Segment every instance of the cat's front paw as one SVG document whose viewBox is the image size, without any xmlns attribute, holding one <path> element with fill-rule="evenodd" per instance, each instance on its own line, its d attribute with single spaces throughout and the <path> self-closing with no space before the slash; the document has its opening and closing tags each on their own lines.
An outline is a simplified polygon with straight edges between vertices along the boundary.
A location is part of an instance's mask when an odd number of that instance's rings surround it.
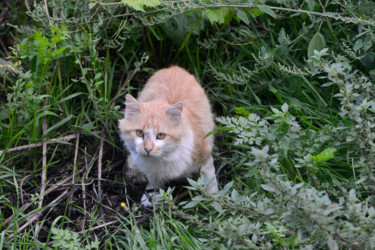
<svg viewBox="0 0 375 250">
<path fill-rule="evenodd" d="M 156 202 L 157 202 L 156 192 L 151 192 L 147 194 L 143 194 L 142 199 L 141 197 L 141 202 L 142 206 L 146 207 L 147 208 L 153 207 L 153 201 Z"/>
<path fill-rule="evenodd" d="M 147 179 L 143 173 L 138 170 L 138 168 L 128 168 L 126 172 L 126 175 L 131 183 L 134 184 L 142 184 L 147 183 Z"/>
<path fill-rule="evenodd" d="M 214 194 L 218 192 L 218 184 L 216 178 L 209 184 L 208 190 L 208 194 Z"/>
</svg>

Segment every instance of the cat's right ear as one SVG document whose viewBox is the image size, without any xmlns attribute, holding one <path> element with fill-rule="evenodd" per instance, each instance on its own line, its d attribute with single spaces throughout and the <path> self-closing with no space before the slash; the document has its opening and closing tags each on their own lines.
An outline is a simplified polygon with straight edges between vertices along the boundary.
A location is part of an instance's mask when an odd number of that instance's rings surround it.
<svg viewBox="0 0 375 250">
<path fill-rule="evenodd" d="M 125 113 L 125 119 L 130 119 L 130 120 L 135 118 L 139 115 L 141 111 L 141 107 L 139 102 L 132 96 L 128 94 L 126 96 L 125 106 L 126 104 Z"/>
<path fill-rule="evenodd" d="M 175 125 L 178 125 L 181 119 L 182 109 L 183 111 L 183 103 L 179 102 L 169 107 L 166 111 L 167 117 L 170 122 Z"/>
</svg>

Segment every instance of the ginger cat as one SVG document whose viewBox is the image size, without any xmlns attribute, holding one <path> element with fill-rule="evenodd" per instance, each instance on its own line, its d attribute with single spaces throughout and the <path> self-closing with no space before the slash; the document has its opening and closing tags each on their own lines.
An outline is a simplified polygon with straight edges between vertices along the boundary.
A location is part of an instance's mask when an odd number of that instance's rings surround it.
<svg viewBox="0 0 375 250">
<path fill-rule="evenodd" d="M 192 173 L 199 172 L 209 178 L 213 179 L 208 188 L 208 193 L 216 193 L 218 189 L 213 159 L 211 154 L 214 143 L 213 135 L 204 138 L 215 127 L 209 102 L 204 90 L 196 80 L 194 76 L 178 66 L 173 66 L 158 71 L 149 79 L 137 99 L 128 94 L 126 98 L 125 118 L 119 121 L 119 128 L 121 132 L 121 136 L 130 154 L 128 161 L 129 173 L 131 178 L 141 181 L 146 177 L 148 183 L 146 189 L 156 189 L 162 187 L 169 180 L 190 177 Z M 146 206 L 153 205 L 144 194 L 141 203 Z"/>
</svg>

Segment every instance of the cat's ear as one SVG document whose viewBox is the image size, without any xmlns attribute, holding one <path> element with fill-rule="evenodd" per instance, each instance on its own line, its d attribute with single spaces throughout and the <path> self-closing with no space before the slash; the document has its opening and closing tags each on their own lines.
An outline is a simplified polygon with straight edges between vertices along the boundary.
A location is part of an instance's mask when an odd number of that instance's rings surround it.
<svg viewBox="0 0 375 250">
<path fill-rule="evenodd" d="M 178 102 L 167 109 L 166 112 L 167 118 L 172 124 L 177 125 L 178 125 L 181 119 L 181 116 L 183 108 L 183 103 L 179 102 Z"/>
<path fill-rule="evenodd" d="M 139 115 L 141 111 L 141 107 L 139 102 L 132 96 L 128 94 L 126 95 L 126 99 L 125 106 L 126 104 L 125 113 L 125 119 L 131 119 L 135 118 Z"/>
</svg>

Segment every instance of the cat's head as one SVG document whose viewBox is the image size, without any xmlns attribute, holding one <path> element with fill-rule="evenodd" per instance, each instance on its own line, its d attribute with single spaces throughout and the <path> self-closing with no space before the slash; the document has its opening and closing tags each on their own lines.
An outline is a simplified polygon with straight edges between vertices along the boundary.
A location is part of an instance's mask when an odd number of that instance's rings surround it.
<svg viewBox="0 0 375 250">
<path fill-rule="evenodd" d="M 130 95 L 126 95 L 126 99 L 125 118 L 119 121 L 119 128 L 122 134 L 122 138 L 129 150 L 138 155 L 149 157 L 162 157 L 170 155 L 178 147 L 182 134 L 182 129 L 181 124 L 183 105 L 181 102 L 171 105 L 159 100 L 144 103 L 140 102 Z"/>
</svg>

